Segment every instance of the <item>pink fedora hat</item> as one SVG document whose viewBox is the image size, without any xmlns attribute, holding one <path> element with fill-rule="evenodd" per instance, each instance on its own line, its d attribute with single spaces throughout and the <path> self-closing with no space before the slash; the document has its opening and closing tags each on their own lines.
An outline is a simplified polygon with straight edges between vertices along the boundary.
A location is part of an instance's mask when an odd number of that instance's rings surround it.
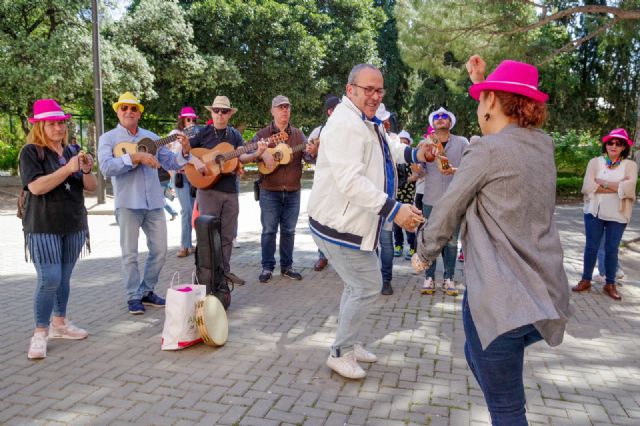
<svg viewBox="0 0 640 426">
<path fill-rule="evenodd" d="M 65 114 L 59 104 L 53 99 L 38 99 L 33 106 L 33 117 L 28 119 L 30 123 L 35 123 L 41 121 L 61 121 L 66 120 L 71 117 L 71 114 Z"/>
<path fill-rule="evenodd" d="M 474 100 L 479 100 L 480 92 L 484 90 L 493 90 L 519 94 L 541 103 L 548 101 L 548 95 L 538 90 L 538 72 L 537 68 L 529 64 L 510 60 L 505 60 L 490 74 L 485 81 L 474 84 L 469 88 L 469 94 Z"/>
<path fill-rule="evenodd" d="M 189 106 L 186 106 L 181 109 L 180 114 L 178 118 L 180 119 L 185 117 L 196 118 L 197 118 L 197 114 L 193 108 Z"/>
<path fill-rule="evenodd" d="M 627 131 L 623 128 L 618 128 L 613 130 L 607 135 L 602 138 L 602 142 L 605 143 L 611 139 L 615 138 L 624 140 L 628 143 L 629 147 L 633 145 L 633 142 L 628 135 Z"/>
</svg>

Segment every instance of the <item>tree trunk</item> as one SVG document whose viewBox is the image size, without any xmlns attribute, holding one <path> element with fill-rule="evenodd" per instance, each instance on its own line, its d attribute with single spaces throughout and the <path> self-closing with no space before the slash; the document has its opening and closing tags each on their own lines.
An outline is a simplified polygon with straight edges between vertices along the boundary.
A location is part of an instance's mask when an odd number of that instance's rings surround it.
<svg viewBox="0 0 640 426">
<path fill-rule="evenodd" d="M 635 136 L 634 140 L 635 140 L 636 151 L 640 152 L 640 144 L 639 146 L 640 140 L 640 93 L 637 98 L 637 106 L 636 115 L 637 113 L 636 121 Z M 640 154 L 636 154 L 637 156 Z"/>
</svg>

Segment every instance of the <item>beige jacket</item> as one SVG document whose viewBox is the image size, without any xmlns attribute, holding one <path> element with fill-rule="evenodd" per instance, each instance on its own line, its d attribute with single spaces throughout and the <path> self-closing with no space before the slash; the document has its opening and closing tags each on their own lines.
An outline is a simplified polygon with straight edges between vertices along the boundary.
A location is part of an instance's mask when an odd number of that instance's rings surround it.
<svg viewBox="0 0 640 426">
<path fill-rule="evenodd" d="M 630 221 L 634 202 L 636 198 L 636 186 L 638 175 L 638 165 L 633 161 L 626 159 L 621 162 L 621 166 L 624 166 L 625 176 L 625 180 L 619 185 L 618 194 L 620 199 L 619 210 L 622 215 L 627 219 L 627 223 Z M 582 188 L 583 197 L 585 202 L 590 201 L 595 194 L 598 186 L 595 180 L 599 171 L 598 157 L 594 157 L 589 163 L 585 175 Z"/>
</svg>

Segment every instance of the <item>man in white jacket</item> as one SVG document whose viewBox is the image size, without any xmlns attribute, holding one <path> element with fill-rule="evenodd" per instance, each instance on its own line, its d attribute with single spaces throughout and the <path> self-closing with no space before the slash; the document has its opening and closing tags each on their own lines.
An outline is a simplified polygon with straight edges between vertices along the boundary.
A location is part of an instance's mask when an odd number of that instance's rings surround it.
<svg viewBox="0 0 640 426">
<path fill-rule="evenodd" d="M 398 203 L 395 199 L 396 175 L 394 163 L 433 161 L 434 157 L 430 147 L 424 146 L 419 149 L 413 149 L 397 141 L 387 139 L 381 121 L 374 117 L 384 95 L 384 81 L 381 73 L 374 65 L 358 64 L 351 70 L 346 87 L 346 94 L 329 119 L 320 137 L 320 146 L 308 209 L 310 226 L 314 240 L 344 282 L 337 332 L 327 364 L 330 368 L 346 378 L 362 378 L 366 374 L 357 362 L 376 362 L 376 356 L 365 349 L 356 339 L 360 326 L 368 314 L 380 291 L 382 284 L 379 261 L 375 251 L 379 244 L 380 233 L 384 222 L 393 222 L 412 232 L 424 220 L 421 213 L 414 205 Z"/>
</svg>

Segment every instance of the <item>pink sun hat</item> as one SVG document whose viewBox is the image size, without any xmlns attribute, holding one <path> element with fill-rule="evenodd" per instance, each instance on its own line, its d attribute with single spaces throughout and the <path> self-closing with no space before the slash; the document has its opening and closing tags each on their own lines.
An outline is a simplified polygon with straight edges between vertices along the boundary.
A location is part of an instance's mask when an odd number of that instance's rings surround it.
<svg viewBox="0 0 640 426">
<path fill-rule="evenodd" d="M 469 94 L 474 100 L 479 100 L 480 92 L 484 90 L 492 90 L 518 94 L 525 96 L 537 102 L 543 103 L 547 101 L 549 96 L 545 93 L 538 90 L 538 71 L 536 67 L 526 63 L 510 60 L 506 60 L 501 62 L 497 68 L 489 75 L 485 81 L 474 84 L 469 88 Z"/>
<path fill-rule="evenodd" d="M 618 128 L 613 130 L 607 135 L 602 138 L 602 142 L 605 143 L 611 139 L 615 138 L 624 140 L 628 143 L 629 147 L 633 145 L 633 142 L 628 135 L 627 131 L 623 128 Z"/>
<path fill-rule="evenodd" d="M 42 121 L 62 121 L 70 118 L 72 114 L 65 114 L 59 104 L 53 99 L 38 99 L 33 106 L 33 117 L 28 118 L 30 123 L 34 123 Z"/>
<path fill-rule="evenodd" d="M 181 109 L 178 119 L 181 119 L 187 117 L 193 118 L 197 118 L 197 114 L 193 108 L 189 106 L 186 106 Z"/>
</svg>

